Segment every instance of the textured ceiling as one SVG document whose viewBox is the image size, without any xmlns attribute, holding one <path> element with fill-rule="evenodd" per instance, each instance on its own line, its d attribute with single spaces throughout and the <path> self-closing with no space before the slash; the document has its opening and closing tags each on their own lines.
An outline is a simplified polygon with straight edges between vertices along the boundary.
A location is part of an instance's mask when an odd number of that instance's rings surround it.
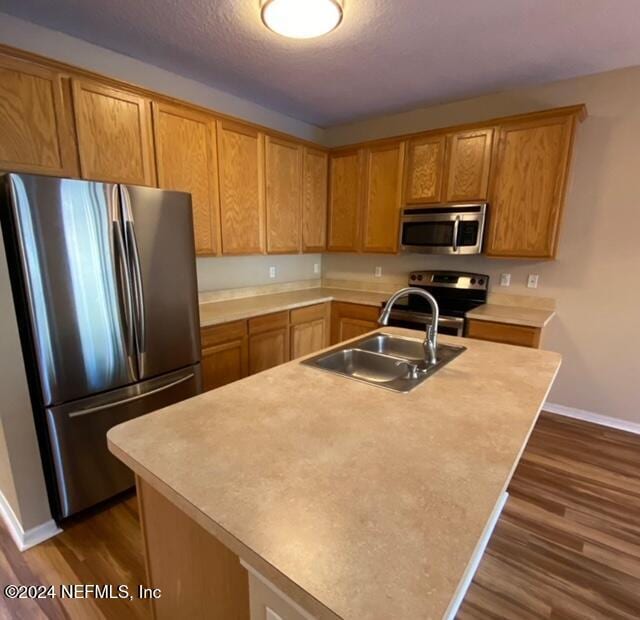
<svg viewBox="0 0 640 620">
<path fill-rule="evenodd" d="M 0 11 L 58 30 L 232 93 L 305 121 L 327 126 L 371 116 L 531 84 L 640 64 L 640 13 L 638 0 L 345 0 L 345 18 L 338 29 L 326 37 L 305 41 L 287 40 L 265 29 L 259 17 L 259 0 L 0 0 Z"/>
</svg>

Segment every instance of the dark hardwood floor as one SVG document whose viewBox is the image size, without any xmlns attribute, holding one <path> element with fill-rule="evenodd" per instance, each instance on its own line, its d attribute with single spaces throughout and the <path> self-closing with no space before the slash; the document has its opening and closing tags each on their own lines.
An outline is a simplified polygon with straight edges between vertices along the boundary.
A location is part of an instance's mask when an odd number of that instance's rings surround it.
<svg viewBox="0 0 640 620">
<path fill-rule="evenodd" d="M 640 619 L 640 436 L 544 413 L 539 419 L 509 488 L 510 496 L 458 615 L 459 620 L 504 618 L 524 620 L 538 618 L 563 619 Z"/>
<path fill-rule="evenodd" d="M 461 620 L 506 618 L 511 620 L 640 619 L 640 436 L 542 413 L 509 488 L 510 496 L 457 618 Z M 5 529 L 0 526 L 0 575 L 3 583 L 54 584 L 66 583 L 127 584 L 132 588 L 144 583 L 142 544 L 134 496 L 71 522 L 61 535 L 24 553 L 19 553 Z M 0 599 L 0 618 L 43 618 L 150 618 L 150 608 L 145 601 L 46 600 L 35 602 Z"/>
</svg>

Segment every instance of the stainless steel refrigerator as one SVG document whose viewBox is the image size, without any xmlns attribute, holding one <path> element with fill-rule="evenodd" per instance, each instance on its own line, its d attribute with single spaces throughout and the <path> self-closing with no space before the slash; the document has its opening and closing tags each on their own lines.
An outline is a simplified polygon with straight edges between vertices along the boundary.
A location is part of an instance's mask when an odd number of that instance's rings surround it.
<svg viewBox="0 0 640 620">
<path fill-rule="evenodd" d="M 112 426 L 192 396 L 201 391 L 199 325 L 191 201 L 190 194 L 119 184 L 92 182 L 12 173 L 1 176 L 0 215 L 24 360 L 52 512 L 58 520 L 93 505 L 132 486 L 133 474 L 107 450 L 106 433 Z"/>
</svg>

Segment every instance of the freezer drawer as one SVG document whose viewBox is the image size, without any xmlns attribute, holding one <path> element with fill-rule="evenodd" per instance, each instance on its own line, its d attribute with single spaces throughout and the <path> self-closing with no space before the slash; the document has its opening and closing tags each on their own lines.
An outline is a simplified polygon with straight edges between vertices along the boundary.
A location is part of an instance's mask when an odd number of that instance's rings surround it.
<svg viewBox="0 0 640 620">
<path fill-rule="evenodd" d="M 110 497 L 133 486 L 134 480 L 132 472 L 110 453 L 107 446 L 106 433 L 111 427 L 126 421 L 196 395 L 201 391 L 200 364 L 147 381 L 72 403 L 46 409 L 46 416 L 61 508 L 57 518 L 64 518 Z"/>
</svg>

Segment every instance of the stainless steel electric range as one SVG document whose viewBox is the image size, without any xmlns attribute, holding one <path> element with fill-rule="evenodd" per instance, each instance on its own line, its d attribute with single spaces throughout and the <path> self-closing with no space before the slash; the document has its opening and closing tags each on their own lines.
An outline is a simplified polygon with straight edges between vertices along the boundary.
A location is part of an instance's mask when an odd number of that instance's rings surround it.
<svg viewBox="0 0 640 620">
<path fill-rule="evenodd" d="M 438 333 L 460 336 L 464 335 L 466 312 L 486 303 L 488 290 L 489 276 L 485 274 L 451 271 L 417 271 L 409 273 L 408 286 L 421 288 L 431 293 L 437 301 L 440 309 Z M 417 295 L 410 295 L 395 304 L 390 316 L 389 325 L 424 330 L 426 324 L 431 322 L 431 310 L 425 299 Z"/>
</svg>

